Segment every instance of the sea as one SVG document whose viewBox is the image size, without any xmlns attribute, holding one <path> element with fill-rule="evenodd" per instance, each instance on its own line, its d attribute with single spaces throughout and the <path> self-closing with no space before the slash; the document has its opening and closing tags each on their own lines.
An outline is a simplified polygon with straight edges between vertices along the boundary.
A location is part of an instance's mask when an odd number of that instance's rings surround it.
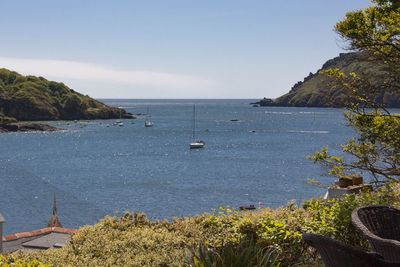
<svg viewBox="0 0 400 267">
<path fill-rule="evenodd" d="M 327 176 L 325 169 L 306 157 L 326 145 L 332 153 L 339 153 L 341 144 L 354 134 L 352 129 L 346 125 L 342 109 L 324 108 L 255 107 L 249 103 L 257 101 L 252 99 L 184 100 L 100 99 L 108 105 L 120 107 L 133 114 L 138 114 L 136 119 L 125 119 L 122 126 L 118 126 L 115 120 L 71 121 L 50 121 L 45 123 L 64 129 L 56 132 L 37 132 L 0 134 L 0 212 L 6 220 L 3 226 L 4 235 L 44 228 L 51 217 L 54 197 L 56 198 L 58 216 L 64 228 L 77 228 L 87 225 L 93 225 L 106 216 L 121 216 L 125 211 L 145 213 L 150 220 L 170 219 L 205 213 L 211 213 L 223 206 L 234 208 L 245 205 L 277 208 L 293 200 L 299 206 L 304 200 L 323 195 L 326 190 L 307 184 L 307 178 L 314 178 L 325 184 L 332 184 L 335 178 Z M 193 141 L 193 132 L 196 138 L 205 142 L 204 149 L 189 149 L 189 143 Z M 153 127 L 144 127 L 147 109 L 153 122 Z"/>
</svg>

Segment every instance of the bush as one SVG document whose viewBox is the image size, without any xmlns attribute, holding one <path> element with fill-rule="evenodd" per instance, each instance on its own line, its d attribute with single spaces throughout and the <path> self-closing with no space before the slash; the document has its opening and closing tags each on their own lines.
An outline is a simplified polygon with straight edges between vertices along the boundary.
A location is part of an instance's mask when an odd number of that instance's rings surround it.
<svg viewBox="0 0 400 267">
<path fill-rule="evenodd" d="M 317 256 L 301 239 L 301 233 L 310 232 L 332 237 L 354 246 L 365 248 L 368 243 L 354 229 L 351 224 L 351 213 L 356 207 L 375 204 L 399 207 L 400 184 L 392 184 L 375 191 L 349 195 L 343 198 L 326 201 L 320 198 L 307 201 L 299 208 L 292 203 L 277 209 L 262 209 L 242 212 L 223 206 L 220 211 L 186 218 L 175 218 L 171 221 L 149 221 L 144 214 L 126 213 L 120 217 L 106 217 L 93 226 L 86 226 L 73 235 L 68 246 L 59 250 L 37 251 L 17 256 L 21 259 L 29 261 L 37 260 L 52 265 L 89 266 L 191 266 L 215 263 L 221 264 L 229 262 L 242 263 L 247 260 L 251 263 L 277 264 L 281 266 L 312 265 L 319 263 Z"/>
<path fill-rule="evenodd" d="M 27 261 L 23 259 L 18 258 L 24 256 L 20 254 L 8 255 L 4 255 L 0 254 L 0 266 L 7 267 L 48 267 L 48 265 L 41 263 L 37 260 L 35 259 L 31 261 Z"/>
</svg>

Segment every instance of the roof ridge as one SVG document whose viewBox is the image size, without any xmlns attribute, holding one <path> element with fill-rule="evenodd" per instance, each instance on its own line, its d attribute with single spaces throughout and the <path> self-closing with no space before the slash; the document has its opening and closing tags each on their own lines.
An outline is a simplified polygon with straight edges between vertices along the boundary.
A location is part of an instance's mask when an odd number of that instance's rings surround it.
<svg viewBox="0 0 400 267">
<path fill-rule="evenodd" d="M 40 229 L 29 231 L 31 232 L 25 232 L 13 234 L 1 237 L 3 242 L 8 241 L 15 240 L 26 237 L 30 237 L 44 234 L 53 232 L 60 233 L 74 233 L 78 231 L 78 229 L 65 228 L 59 227 L 48 227 Z"/>
</svg>

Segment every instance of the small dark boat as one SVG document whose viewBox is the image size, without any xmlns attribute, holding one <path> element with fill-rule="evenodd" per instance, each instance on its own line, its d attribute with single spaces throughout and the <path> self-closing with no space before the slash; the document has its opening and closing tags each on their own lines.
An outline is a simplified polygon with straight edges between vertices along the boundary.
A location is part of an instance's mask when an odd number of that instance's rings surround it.
<svg viewBox="0 0 400 267">
<path fill-rule="evenodd" d="M 256 209 L 254 205 L 251 205 L 247 206 L 240 206 L 240 208 L 239 206 L 240 210 L 252 210 Z"/>
</svg>

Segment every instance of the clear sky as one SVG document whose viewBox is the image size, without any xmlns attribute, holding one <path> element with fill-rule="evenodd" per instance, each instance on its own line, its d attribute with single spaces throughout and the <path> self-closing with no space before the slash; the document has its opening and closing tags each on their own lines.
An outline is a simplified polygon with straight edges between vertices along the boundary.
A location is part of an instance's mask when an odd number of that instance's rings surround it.
<svg viewBox="0 0 400 267">
<path fill-rule="evenodd" d="M 332 29 L 336 22 L 345 16 L 347 11 L 366 8 L 371 2 L 367 0 L 289 0 L 285 1 L 253 0 L 246 1 L 230 0 L 145 0 L 139 1 L 127 0 L 0 0 L 0 66 L 13 70 L 25 75 L 31 74 L 62 82 L 77 91 L 96 98 L 248 98 L 277 97 L 289 91 L 292 86 L 311 72 L 316 72 L 325 61 L 343 52 L 345 45 Z"/>
</svg>

